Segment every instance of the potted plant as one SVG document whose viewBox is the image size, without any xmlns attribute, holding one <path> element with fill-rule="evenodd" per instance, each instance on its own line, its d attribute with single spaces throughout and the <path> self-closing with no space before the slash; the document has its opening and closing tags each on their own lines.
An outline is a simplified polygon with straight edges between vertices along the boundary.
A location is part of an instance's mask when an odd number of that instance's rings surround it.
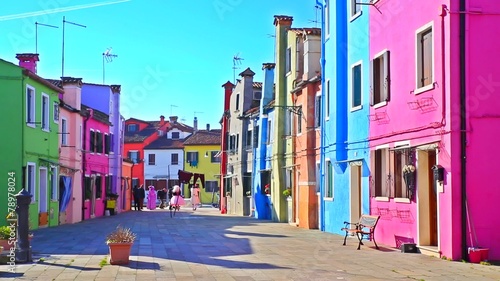
<svg viewBox="0 0 500 281">
<path fill-rule="evenodd" d="M 129 264 L 130 251 L 133 244 L 136 238 L 136 234 L 132 232 L 130 228 L 123 228 L 122 226 L 118 225 L 116 229 L 112 232 L 108 234 L 106 238 L 106 242 L 109 247 L 110 253 L 110 264 L 114 265 L 125 264 Z"/>
<path fill-rule="evenodd" d="M 271 190 L 270 189 L 270 185 L 268 184 L 267 183 L 264 187 L 264 193 L 266 194 L 270 194 Z"/>
<path fill-rule="evenodd" d="M 292 193 L 291 188 L 288 188 L 283 191 L 283 195 L 288 198 L 292 196 Z"/>
<path fill-rule="evenodd" d="M 251 196 L 251 191 L 246 191 L 246 196 Z"/>
<path fill-rule="evenodd" d="M 10 239 L 12 231 L 11 227 L 7 226 L 1 226 L 0 229 L 0 246 L 1 246 L 5 249 L 10 249 L 11 247 L 8 242 L 9 242 L 9 237 Z"/>
<path fill-rule="evenodd" d="M 410 198 L 413 197 L 415 184 L 415 176 L 416 168 L 415 166 L 411 164 L 408 164 L 404 166 L 402 171 L 403 173 L 403 179 L 409 192 Z"/>
</svg>

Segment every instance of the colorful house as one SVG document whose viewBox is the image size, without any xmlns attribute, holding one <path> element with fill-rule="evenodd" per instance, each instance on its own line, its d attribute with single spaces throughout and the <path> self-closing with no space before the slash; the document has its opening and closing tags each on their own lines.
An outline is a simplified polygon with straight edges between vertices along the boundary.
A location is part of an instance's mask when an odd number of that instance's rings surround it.
<svg viewBox="0 0 500 281">
<path fill-rule="evenodd" d="M 60 209 L 60 224 L 80 222 L 83 219 L 82 214 L 83 198 L 82 179 L 82 152 L 83 144 L 82 140 L 83 134 L 83 118 L 81 110 L 81 92 L 82 78 L 63 77 L 63 80 L 51 80 L 52 83 L 64 89 L 64 95 L 60 95 L 59 133 L 60 153 L 59 157 L 60 167 L 59 185 Z"/>
<path fill-rule="evenodd" d="M 246 112 L 251 109 L 259 105 L 262 92 L 262 83 L 253 81 L 254 72 L 249 67 L 239 74 L 240 78 L 237 82 L 231 95 L 227 115 L 227 123 L 228 127 L 227 134 L 228 149 L 227 160 L 227 169 L 223 174 L 227 214 L 244 215 L 249 215 L 250 208 L 243 202 L 247 202 L 247 197 L 246 193 L 251 190 L 252 164 L 252 158 L 251 150 L 247 152 L 247 139 L 251 141 L 251 136 L 248 135 L 250 120 L 244 118 Z"/>
<path fill-rule="evenodd" d="M 218 202 L 216 193 L 220 190 L 220 186 L 219 182 L 220 176 L 220 158 L 221 136 L 221 129 L 210 129 L 210 125 L 207 124 L 206 130 L 197 130 L 183 142 L 186 162 L 184 170 L 194 175 L 190 184 L 199 184 L 200 188 L 200 197 L 201 203 L 208 204 L 213 204 Z M 196 174 L 204 176 L 202 177 L 195 178 Z"/>
<path fill-rule="evenodd" d="M 254 211 L 251 215 L 258 219 L 270 220 L 272 217 L 272 203 L 270 195 L 271 173 L 272 134 L 272 128 L 274 121 L 274 90 L 274 75 L 275 63 L 263 63 L 264 81 L 262 87 L 262 95 L 258 111 L 259 115 L 253 126 L 253 133 L 256 139 L 253 150 L 252 177 L 252 207 Z"/>
<path fill-rule="evenodd" d="M 36 68 L 39 58 L 38 54 L 18 54 L 19 66 L 0 59 L 0 72 L 3 73 L 0 82 L 2 86 L 0 90 L 5 111 L 9 118 L 1 118 L 0 125 L 9 135 L 0 142 L 0 150 L 4 157 L 0 164 L 1 178 L 4 182 L 2 190 L 6 196 L 2 196 L 0 200 L 2 206 L 6 206 L 0 213 L 0 221 L 2 225 L 6 224 L 5 219 L 10 207 L 8 199 L 24 188 L 33 196 L 29 211 L 30 215 L 30 227 L 34 229 L 47 226 L 54 226 L 59 224 L 59 192 L 58 188 L 59 162 L 59 93 L 63 93 L 63 90 L 37 75 Z"/>
<path fill-rule="evenodd" d="M 291 91 L 293 105 L 290 109 L 294 115 L 293 132 L 294 161 L 291 168 L 293 172 L 292 187 L 292 207 L 288 215 L 291 222 L 302 228 L 318 229 L 318 197 L 319 185 L 317 185 L 316 168 L 319 161 L 319 155 L 316 150 L 320 144 L 319 130 L 316 130 L 320 116 L 320 105 L 318 101 L 321 97 L 321 86 L 320 63 L 321 48 L 320 35 L 321 29 L 313 28 L 306 28 L 302 29 L 290 29 L 288 41 L 297 43 L 291 45 L 292 64 L 298 66 L 293 74 L 287 78 L 296 80 Z"/>
<path fill-rule="evenodd" d="M 83 144 L 82 167 L 84 194 L 82 200 L 84 209 L 83 214 L 83 219 L 89 219 L 103 216 L 105 209 L 105 201 L 108 195 L 113 193 L 111 186 L 111 178 L 109 175 L 109 159 L 110 145 L 109 138 L 105 138 L 109 133 L 111 124 L 108 115 L 96 109 L 94 109 L 82 104 L 81 109 L 85 114 L 83 122 Z"/>
<path fill-rule="evenodd" d="M 113 194 L 123 195 L 120 184 L 122 164 L 122 154 L 120 153 L 123 149 L 123 141 L 122 137 L 123 123 L 120 114 L 120 101 L 121 85 L 107 85 L 84 83 L 82 87 L 82 103 L 109 116 L 110 127 L 109 134 L 105 135 L 106 142 L 109 142 L 109 152 L 108 156 L 109 162 L 109 172 L 108 176 L 110 181 L 111 191 Z M 117 210 L 122 210 L 121 200 L 117 200 Z"/>
<path fill-rule="evenodd" d="M 123 158 L 122 175 L 122 189 L 124 193 L 124 195 L 117 199 L 122 201 L 122 211 L 127 211 L 131 210 L 133 196 L 132 185 L 132 171 L 133 167 L 135 164 L 130 160 L 126 158 L 124 160 Z"/>
</svg>

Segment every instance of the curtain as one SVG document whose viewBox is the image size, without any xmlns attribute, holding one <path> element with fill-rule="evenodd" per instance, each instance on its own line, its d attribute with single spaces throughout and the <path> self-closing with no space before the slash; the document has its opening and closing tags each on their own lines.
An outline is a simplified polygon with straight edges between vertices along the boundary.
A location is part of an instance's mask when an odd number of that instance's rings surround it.
<svg viewBox="0 0 500 281">
<path fill-rule="evenodd" d="M 70 201 L 72 193 L 72 178 L 68 176 L 61 176 L 60 179 L 60 196 L 59 200 L 60 202 L 59 211 L 61 212 L 65 212 L 68 205 Z"/>
</svg>

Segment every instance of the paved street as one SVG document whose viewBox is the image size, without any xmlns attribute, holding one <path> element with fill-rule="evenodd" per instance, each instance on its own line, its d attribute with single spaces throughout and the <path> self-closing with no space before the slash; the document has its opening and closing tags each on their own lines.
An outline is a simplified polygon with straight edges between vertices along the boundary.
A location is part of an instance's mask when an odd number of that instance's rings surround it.
<svg viewBox="0 0 500 281">
<path fill-rule="evenodd" d="M 34 263 L 17 265 L 14 273 L 8 273 L 8 266 L 0 265 L 0 280 L 219 280 L 449 280 L 500 280 L 500 267 L 448 261 L 419 254 L 404 254 L 397 250 L 381 245 L 381 250 L 376 250 L 371 242 L 367 242 L 361 250 L 357 252 L 355 239 L 349 239 L 347 246 L 341 246 L 343 237 L 314 230 L 304 230 L 286 224 L 258 221 L 251 218 L 220 215 L 216 209 L 205 207 L 194 212 L 185 208 L 173 218 L 164 210 L 138 212 L 134 211 L 75 224 L 37 230 L 33 241 Z M 108 254 L 105 238 L 106 234 L 114 229 L 119 224 L 133 229 L 140 237 L 133 246 L 130 264 L 125 266 L 104 264 Z"/>
</svg>

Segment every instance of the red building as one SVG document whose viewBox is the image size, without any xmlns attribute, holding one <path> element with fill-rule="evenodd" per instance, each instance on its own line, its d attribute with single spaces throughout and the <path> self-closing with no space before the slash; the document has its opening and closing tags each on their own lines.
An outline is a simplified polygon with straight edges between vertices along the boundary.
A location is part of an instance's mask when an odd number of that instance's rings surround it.
<svg viewBox="0 0 500 281">
<path fill-rule="evenodd" d="M 222 213 L 226 213 L 227 210 L 226 205 L 226 195 L 224 191 L 226 187 L 225 185 L 224 177 L 227 173 L 226 169 L 227 167 L 227 158 L 228 142 L 229 122 L 229 118 L 230 98 L 235 85 L 228 81 L 221 86 L 224 88 L 224 113 L 220 121 L 221 125 L 221 156 L 220 154 L 221 160 L 220 166 L 221 168 L 220 175 L 221 173 L 220 190 L 220 209 Z"/>
</svg>

